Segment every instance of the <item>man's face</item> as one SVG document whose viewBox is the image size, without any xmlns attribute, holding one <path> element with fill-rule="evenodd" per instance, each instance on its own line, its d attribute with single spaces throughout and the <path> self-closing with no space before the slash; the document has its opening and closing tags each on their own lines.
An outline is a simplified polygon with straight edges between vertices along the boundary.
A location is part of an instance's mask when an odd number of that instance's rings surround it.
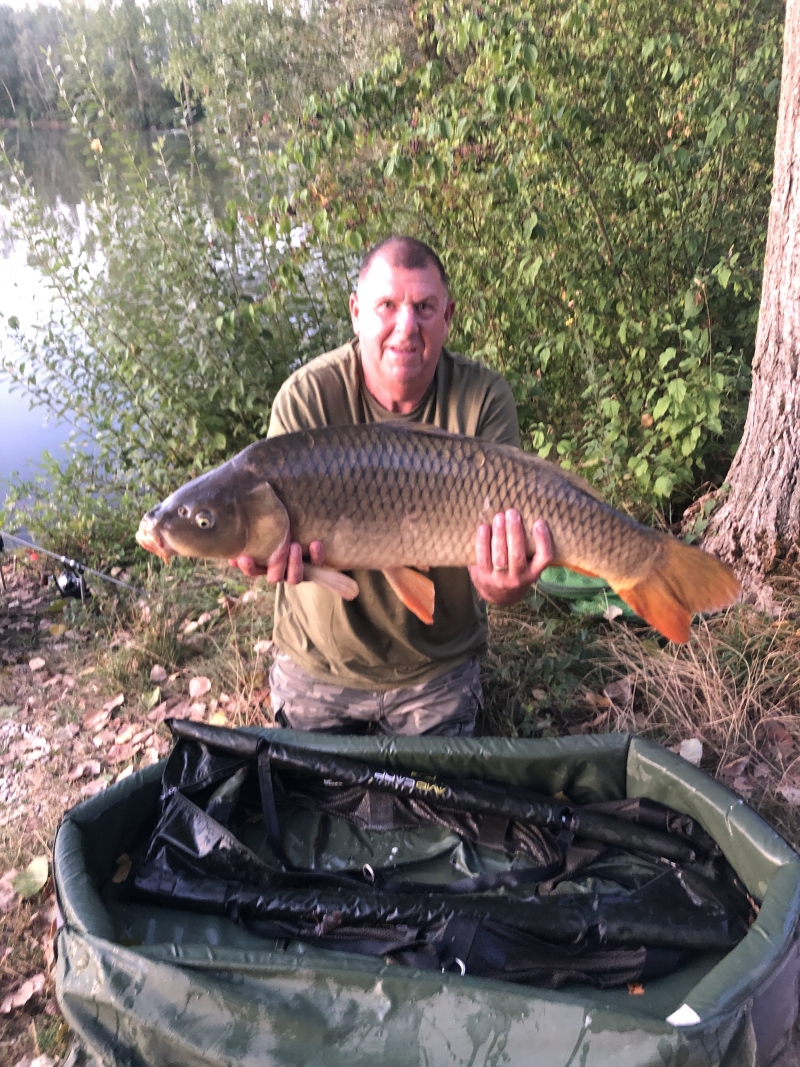
<svg viewBox="0 0 800 1067">
<path fill-rule="evenodd" d="M 354 331 L 360 341 L 361 357 L 367 386 L 386 407 L 386 397 L 392 400 L 420 399 L 431 382 L 451 321 L 455 304 L 449 297 L 436 267 L 432 264 L 422 269 L 409 269 L 392 265 L 391 261 L 378 254 L 349 300 Z"/>
</svg>

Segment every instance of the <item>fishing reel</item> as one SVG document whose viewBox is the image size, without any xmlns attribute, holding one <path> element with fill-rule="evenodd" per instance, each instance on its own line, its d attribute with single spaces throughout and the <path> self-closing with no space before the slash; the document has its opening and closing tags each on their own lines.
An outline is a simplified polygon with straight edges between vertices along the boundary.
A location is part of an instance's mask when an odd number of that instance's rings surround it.
<svg viewBox="0 0 800 1067">
<path fill-rule="evenodd" d="M 64 571 L 54 577 L 54 582 L 59 592 L 61 597 L 79 599 L 83 602 L 91 599 L 92 595 L 86 584 L 82 565 L 74 560 L 64 560 Z"/>
</svg>

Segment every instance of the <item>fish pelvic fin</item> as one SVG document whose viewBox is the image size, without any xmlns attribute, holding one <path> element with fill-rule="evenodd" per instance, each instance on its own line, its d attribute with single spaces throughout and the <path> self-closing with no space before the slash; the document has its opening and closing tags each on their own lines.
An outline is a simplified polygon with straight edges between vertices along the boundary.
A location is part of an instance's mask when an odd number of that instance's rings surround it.
<svg viewBox="0 0 800 1067">
<path fill-rule="evenodd" d="M 411 568 L 405 567 L 387 568 L 382 572 L 390 586 L 405 607 L 424 623 L 430 626 L 433 622 L 433 618 L 435 599 L 435 588 L 431 579 Z"/>
<path fill-rule="evenodd" d="M 740 583 L 729 566 L 710 554 L 672 538 L 665 537 L 654 556 L 653 564 L 645 576 L 632 585 L 610 583 L 615 592 L 639 615 L 670 640 L 679 643 L 688 642 L 692 615 L 698 612 L 711 612 L 723 609 L 733 603 L 739 595 Z"/>
<path fill-rule="evenodd" d="M 310 581 L 338 595 L 348 601 L 354 599 L 359 593 L 359 586 L 354 579 L 340 571 L 333 568 L 321 566 L 309 563 L 304 563 L 303 570 L 304 581 Z"/>
</svg>

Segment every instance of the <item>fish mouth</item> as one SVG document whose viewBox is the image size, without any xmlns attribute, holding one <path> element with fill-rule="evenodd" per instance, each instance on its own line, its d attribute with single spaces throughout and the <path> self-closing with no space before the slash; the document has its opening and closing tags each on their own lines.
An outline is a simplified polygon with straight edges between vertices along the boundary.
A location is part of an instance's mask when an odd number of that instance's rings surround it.
<svg viewBox="0 0 800 1067">
<path fill-rule="evenodd" d="M 135 537 L 138 544 L 146 550 L 156 554 L 166 565 L 176 553 L 165 543 L 163 538 L 153 527 L 150 520 L 145 516 L 141 521 Z"/>
</svg>

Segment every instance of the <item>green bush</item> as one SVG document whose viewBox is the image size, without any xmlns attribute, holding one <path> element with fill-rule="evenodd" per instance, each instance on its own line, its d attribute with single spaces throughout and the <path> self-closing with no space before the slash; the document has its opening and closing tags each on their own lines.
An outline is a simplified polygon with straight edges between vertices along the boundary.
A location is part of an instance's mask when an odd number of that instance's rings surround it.
<svg viewBox="0 0 800 1067">
<path fill-rule="evenodd" d="M 415 43 L 398 0 L 360 10 L 358 3 L 266 7 L 241 0 L 195 8 L 161 0 L 158 17 L 171 29 L 171 47 L 156 67 L 179 106 L 186 133 L 186 159 L 179 166 L 162 140 L 151 149 L 128 134 L 96 63 L 93 42 L 66 41 L 55 76 L 64 108 L 97 176 L 79 240 L 62 215 L 39 200 L 11 159 L 1 187 L 14 229 L 59 297 L 47 327 L 21 338 L 26 364 L 3 368 L 92 440 L 93 454 L 77 452 L 70 475 L 95 487 L 80 506 L 51 472 L 52 492 L 33 517 L 40 527 L 65 522 L 66 502 L 82 511 L 82 536 L 95 537 L 117 507 L 131 517 L 188 477 L 224 459 L 265 432 L 273 394 L 294 366 L 348 337 L 347 291 L 363 246 L 393 231 L 415 232 L 441 250 L 460 306 L 452 345 L 502 371 L 515 389 L 525 445 L 582 472 L 621 505 L 643 516 L 690 499 L 700 483 L 722 481 L 743 425 L 759 300 L 779 85 L 782 10 L 778 3 L 551 0 L 452 0 L 414 4 Z M 399 45 L 380 60 L 380 41 Z"/>
</svg>

